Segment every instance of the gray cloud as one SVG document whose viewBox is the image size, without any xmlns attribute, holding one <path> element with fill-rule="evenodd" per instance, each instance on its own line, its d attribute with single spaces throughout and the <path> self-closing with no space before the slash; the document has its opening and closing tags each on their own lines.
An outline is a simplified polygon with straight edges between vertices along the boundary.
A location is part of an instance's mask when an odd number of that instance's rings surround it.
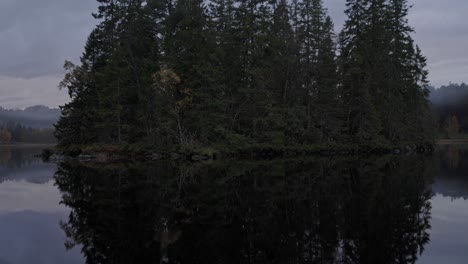
<svg viewBox="0 0 468 264">
<path fill-rule="evenodd" d="M 63 62 L 67 59 L 78 61 L 88 34 L 96 23 L 91 14 L 96 8 L 96 0 L 1 0 L 0 5 L 0 105 L 5 107 L 22 108 L 35 104 L 44 104 L 50 106 L 57 106 L 64 103 L 67 99 L 65 91 L 59 91 L 57 87 L 63 73 L 62 68 Z"/>
<path fill-rule="evenodd" d="M 67 99 L 66 93 L 58 91 L 57 86 L 62 74 L 62 63 L 67 59 L 77 61 L 82 51 L 87 36 L 96 22 L 90 15 L 97 7 L 96 0 L 0 0 L 0 105 L 7 107 L 17 107 L 21 108 L 33 104 L 43 104 L 51 106 L 56 106 L 64 103 Z M 410 22 L 416 31 L 415 38 L 429 61 L 430 79 L 433 84 L 440 85 L 450 81 L 457 82 L 468 81 L 466 74 L 468 70 L 468 53 L 464 50 L 468 42 L 468 20 L 464 18 L 464 14 L 468 7 L 468 1 L 462 0 L 410 0 L 414 7 L 411 11 Z M 344 0 L 323 0 L 335 22 L 337 30 L 342 26 L 344 19 Z"/>
<path fill-rule="evenodd" d="M 23 108 L 34 105 L 43 104 L 52 107 L 56 107 L 60 104 L 62 104 L 68 100 L 68 95 L 66 91 L 60 91 L 57 87 L 61 77 L 52 75 L 47 75 L 34 78 L 27 78 L 29 79 L 9 77 L 0 79 L 0 106 L 7 108 Z"/>
<path fill-rule="evenodd" d="M 468 41 L 468 21 L 465 14 L 468 9 L 468 1 L 460 0 L 413 0 L 414 7 L 410 15 L 410 22 L 415 28 L 416 32 L 415 37 L 416 41 L 421 47 L 424 53 L 428 58 L 431 82 L 436 85 L 441 85 L 450 82 L 468 82 L 468 52 L 466 48 Z"/>
<path fill-rule="evenodd" d="M 65 58 L 78 59 L 87 35 L 95 22 L 90 13 L 95 9 L 95 0 L 8 0 L 1 0 L 0 5 L 0 41 L 1 45 L 0 58 L 0 75 L 9 77 L 30 78 L 59 73 Z"/>
</svg>

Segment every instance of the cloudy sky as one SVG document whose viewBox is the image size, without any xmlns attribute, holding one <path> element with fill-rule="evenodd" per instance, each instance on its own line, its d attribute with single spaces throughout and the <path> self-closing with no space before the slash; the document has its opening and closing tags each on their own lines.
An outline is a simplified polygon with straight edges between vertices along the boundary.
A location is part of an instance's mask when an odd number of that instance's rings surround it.
<svg viewBox="0 0 468 264">
<path fill-rule="evenodd" d="M 11 108 L 23 108 L 31 105 L 42 104 L 55 107 L 67 101 L 67 95 L 65 91 L 59 91 L 57 86 L 63 74 L 62 67 L 63 63 L 66 59 L 77 61 L 81 53 L 88 34 L 96 23 L 90 14 L 96 10 L 96 0 L 0 0 L 0 106 Z M 468 76 L 464 76 L 468 69 L 468 19 L 464 18 L 468 5 L 468 0 L 410 0 L 413 6 L 410 16 L 410 22 L 416 30 L 415 39 L 423 50 L 424 54 L 428 57 L 431 83 L 437 86 L 450 82 L 468 82 Z M 345 0 L 323 0 L 335 21 L 338 30 L 344 21 L 343 9 Z"/>
</svg>

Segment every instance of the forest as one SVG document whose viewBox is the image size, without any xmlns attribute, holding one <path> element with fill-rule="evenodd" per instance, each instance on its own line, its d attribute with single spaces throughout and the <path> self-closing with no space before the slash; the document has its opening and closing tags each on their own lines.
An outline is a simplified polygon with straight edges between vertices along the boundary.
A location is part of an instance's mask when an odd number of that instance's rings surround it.
<svg viewBox="0 0 468 264">
<path fill-rule="evenodd" d="M 59 119 L 60 113 L 59 109 L 46 107 L 47 106 L 37 105 L 21 109 L 7 109 L 0 106 L 0 144 L 55 144 L 57 141 L 54 135 L 54 124 Z"/>
<path fill-rule="evenodd" d="M 445 85 L 438 88 L 430 88 L 431 93 L 430 97 L 435 118 L 438 127 L 439 137 L 443 139 L 459 139 L 466 138 L 466 134 L 468 130 L 468 86 L 464 83 L 459 84 L 451 83 L 449 85 Z"/>
<path fill-rule="evenodd" d="M 53 128 L 54 125 L 58 120 L 60 116 L 60 109 L 56 108 L 50 108 L 46 106 L 40 105 L 37 105 L 28 107 L 24 109 L 7 109 L 0 106 L 0 123 L 4 124 L 11 123 L 18 123 L 28 127 L 37 128 Z"/>
<path fill-rule="evenodd" d="M 286 146 L 305 146 L 343 144 L 362 146 L 417 144 L 432 144 L 435 132 L 429 101 L 426 59 L 412 38 L 413 30 L 408 21 L 410 6 L 407 0 L 347 0 L 345 13 L 348 17 L 340 33 L 335 33 L 335 27 L 322 0 L 163 0 L 98 0 L 100 7 L 93 15 L 98 24 L 90 34 L 79 64 L 67 61 L 64 66 L 66 73 L 60 87 L 68 91 L 71 99 L 69 103 L 61 107 L 62 115 L 56 126 L 56 136 L 62 148 L 89 145 L 139 145 L 157 149 L 192 148 L 212 146 L 239 147 L 257 145 Z"/>
<path fill-rule="evenodd" d="M 9 123 L 0 126 L 0 144 L 55 144 L 57 139 L 54 136 L 54 128 L 35 128 L 28 126 L 23 125 L 19 123 L 7 122 Z"/>
</svg>

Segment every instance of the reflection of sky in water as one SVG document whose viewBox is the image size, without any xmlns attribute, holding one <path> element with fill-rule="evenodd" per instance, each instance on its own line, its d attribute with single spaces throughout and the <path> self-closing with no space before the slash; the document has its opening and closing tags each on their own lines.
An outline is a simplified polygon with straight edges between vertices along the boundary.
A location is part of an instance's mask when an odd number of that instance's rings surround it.
<svg viewBox="0 0 468 264">
<path fill-rule="evenodd" d="M 438 264 L 442 263 L 453 264 L 467 264 L 466 260 L 468 256 L 468 202 L 463 199 L 458 199 L 454 200 L 450 197 L 444 197 L 441 195 L 436 195 L 432 201 L 433 208 L 432 211 L 432 218 L 431 222 L 432 228 L 430 231 L 431 241 L 427 247 L 423 255 L 418 263 L 425 264 Z"/>
<path fill-rule="evenodd" d="M 28 165 L 16 168 L 7 168 L 0 165 L 0 182 L 9 181 L 16 181 L 23 180 L 32 183 L 39 183 L 37 184 L 44 183 L 50 181 L 57 166 L 53 164 L 45 164 L 37 162 L 38 163 L 32 163 Z"/>
<path fill-rule="evenodd" d="M 431 241 L 427 246 L 423 255 L 418 263 L 425 264 L 447 263 L 450 264 L 463 264 L 467 263 L 468 253 L 468 162 L 468 154 L 466 147 L 454 146 L 441 147 L 440 157 L 440 173 L 433 184 L 432 189 L 435 195 L 432 200 L 432 217 L 431 224 L 432 228 L 430 231 Z"/>
<path fill-rule="evenodd" d="M 65 236 L 58 223 L 68 218 L 69 210 L 59 204 L 61 196 L 54 184 L 53 177 L 56 167 L 52 164 L 44 164 L 37 160 L 26 159 L 22 156 L 14 156 L 0 165 L 0 264 L 20 264 L 79 263 L 83 262 L 78 249 L 66 251 L 64 246 Z"/>
<path fill-rule="evenodd" d="M 52 180 L 44 184 L 38 184 L 27 182 L 22 180 L 20 181 L 7 181 L 0 184 L 0 215 L 19 212 L 28 211 L 42 213 L 59 213 L 63 214 L 69 211 L 58 203 L 61 199 L 60 193 L 54 185 Z"/>
<path fill-rule="evenodd" d="M 17 264 L 15 263 L 28 264 L 77 263 L 82 263 L 80 256 L 79 250 L 74 250 L 67 252 L 64 247 L 64 235 L 62 231 L 59 227 L 59 221 L 66 216 L 62 213 L 41 213 L 25 211 L 23 212 L 5 214 L 0 215 L 0 250 L 0 264 L 6 263 Z"/>
<path fill-rule="evenodd" d="M 465 181 L 465 178 L 449 177 L 439 177 L 433 185 L 432 189 L 434 193 L 439 194 L 445 197 L 449 197 L 453 199 L 462 199 L 466 200 L 468 197 L 468 174 Z"/>
</svg>

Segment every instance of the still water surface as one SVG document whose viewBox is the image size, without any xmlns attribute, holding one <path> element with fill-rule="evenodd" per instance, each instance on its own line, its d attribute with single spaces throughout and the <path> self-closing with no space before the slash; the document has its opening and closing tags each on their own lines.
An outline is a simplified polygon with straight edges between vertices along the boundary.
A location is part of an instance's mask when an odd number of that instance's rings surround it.
<svg viewBox="0 0 468 264">
<path fill-rule="evenodd" d="M 0 264 L 31 263 L 222 263 L 423 263 L 468 263 L 468 148 L 461 146 L 443 146 L 432 156 L 396 156 L 365 158 L 330 158 L 276 161 L 240 162 L 217 162 L 205 164 L 179 164 L 167 162 L 141 164 L 110 165 L 65 163 L 57 165 L 43 163 L 33 155 L 41 152 L 39 148 L 0 148 Z"/>
</svg>

